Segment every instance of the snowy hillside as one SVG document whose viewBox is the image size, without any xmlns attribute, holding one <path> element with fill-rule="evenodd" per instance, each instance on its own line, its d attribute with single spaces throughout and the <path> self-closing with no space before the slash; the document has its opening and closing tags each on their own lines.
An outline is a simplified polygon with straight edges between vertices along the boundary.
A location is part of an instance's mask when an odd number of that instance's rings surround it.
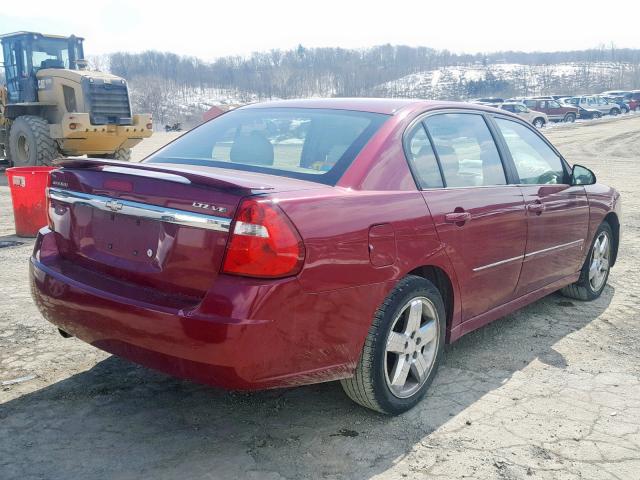
<svg viewBox="0 0 640 480">
<path fill-rule="evenodd" d="M 640 65 L 620 62 L 616 63 L 599 62 L 581 63 L 576 62 L 547 65 L 530 65 L 511 63 L 478 64 L 446 67 L 407 75 L 357 92 L 361 96 L 427 98 L 436 99 L 466 99 L 487 96 L 507 97 L 546 94 L 571 94 L 594 93 L 623 87 L 640 89 Z M 277 98 L 252 91 L 244 91 L 238 88 L 197 88 L 177 83 L 154 74 L 130 79 L 131 97 L 135 112 L 152 112 L 157 127 L 176 121 L 190 127 L 202 122 L 202 114 L 214 105 L 222 106 L 224 110 L 239 105 Z M 318 82 L 303 95 L 291 96 L 320 97 L 335 94 L 324 82 Z"/>
<path fill-rule="evenodd" d="M 640 70 L 637 65 L 599 62 L 601 63 L 569 63 L 549 65 L 495 64 L 489 65 L 453 66 L 412 74 L 379 85 L 373 89 L 372 95 L 396 97 L 396 96 L 441 99 L 463 99 L 474 97 L 493 95 L 505 95 L 568 94 L 586 93 L 618 88 L 622 85 L 631 81 L 640 87 Z"/>
</svg>

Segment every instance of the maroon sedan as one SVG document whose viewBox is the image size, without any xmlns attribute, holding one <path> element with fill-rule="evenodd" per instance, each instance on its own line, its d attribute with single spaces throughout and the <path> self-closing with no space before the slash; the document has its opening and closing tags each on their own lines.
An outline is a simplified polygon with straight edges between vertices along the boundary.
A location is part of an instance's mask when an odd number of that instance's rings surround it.
<svg viewBox="0 0 640 480">
<path fill-rule="evenodd" d="M 231 389 L 259 389 L 340 380 L 347 394 L 361 405 L 393 415 L 411 408 L 422 398 L 442 359 L 444 344 L 557 290 L 583 301 L 600 296 L 617 255 L 620 233 L 620 195 L 613 189 L 596 183 L 594 173 L 578 165 L 571 168 L 555 148 L 531 126 L 505 111 L 469 104 L 402 100 L 328 99 L 257 104 L 227 113 L 191 131 L 137 165 L 114 161 L 69 159 L 52 173 L 49 190 L 49 225 L 40 232 L 30 264 L 33 296 L 42 314 L 66 335 L 73 335 L 101 349 L 173 375 Z"/>
</svg>

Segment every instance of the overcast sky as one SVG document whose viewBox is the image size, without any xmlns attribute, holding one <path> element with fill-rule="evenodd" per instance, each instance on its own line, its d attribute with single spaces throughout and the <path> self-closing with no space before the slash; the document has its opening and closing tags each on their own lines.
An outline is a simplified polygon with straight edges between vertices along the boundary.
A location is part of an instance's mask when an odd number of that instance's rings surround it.
<svg viewBox="0 0 640 480">
<path fill-rule="evenodd" d="M 344 0 L 244 0 L 214 1 L 177 0 L 169 1 L 103 0 L 99 2 L 84 2 L 60 0 L 0 0 L 0 33 L 28 30 L 67 35 L 72 34 L 85 37 L 86 55 L 123 51 L 135 52 L 151 49 L 195 56 L 208 60 L 227 55 L 244 54 L 276 48 L 286 49 L 302 44 L 307 47 L 324 46 L 352 48 L 366 47 L 385 43 L 427 46 L 459 52 L 486 52 L 502 50 L 545 51 L 593 48 L 601 45 L 640 48 L 640 36 L 637 22 L 640 17 L 640 0 L 612 0 L 598 3 L 555 0 L 470 1 Z M 615 13 L 606 16 L 602 9 Z"/>
</svg>

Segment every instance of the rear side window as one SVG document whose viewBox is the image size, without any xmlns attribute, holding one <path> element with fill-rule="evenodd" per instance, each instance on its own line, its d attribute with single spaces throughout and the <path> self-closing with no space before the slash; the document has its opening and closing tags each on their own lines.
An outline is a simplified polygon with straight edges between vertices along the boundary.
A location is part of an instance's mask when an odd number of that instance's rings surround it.
<svg viewBox="0 0 640 480">
<path fill-rule="evenodd" d="M 500 118 L 496 118 L 495 120 L 507 144 L 522 184 L 563 184 L 565 175 L 562 160 L 537 134 L 527 127 L 517 122 Z"/>
<path fill-rule="evenodd" d="M 477 114 L 455 113 L 446 113 L 428 117 L 424 122 L 433 140 L 435 149 L 442 168 L 445 181 L 447 187 L 463 187 L 476 186 L 503 185 L 507 183 L 504 170 L 499 153 L 492 136 L 483 117 Z"/>
<path fill-rule="evenodd" d="M 335 184 L 363 147 L 389 116 L 381 114 L 341 110 L 290 108 L 256 108 L 237 110 L 218 117 L 193 130 L 154 154 L 145 161 L 152 163 L 172 163 L 210 166 L 273 174 L 331 184 Z"/>
<path fill-rule="evenodd" d="M 437 160 L 430 141 L 422 124 L 420 122 L 407 137 L 406 145 L 407 155 L 412 166 L 417 181 L 421 189 L 436 188 L 440 188 L 444 186 Z"/>
</svg>

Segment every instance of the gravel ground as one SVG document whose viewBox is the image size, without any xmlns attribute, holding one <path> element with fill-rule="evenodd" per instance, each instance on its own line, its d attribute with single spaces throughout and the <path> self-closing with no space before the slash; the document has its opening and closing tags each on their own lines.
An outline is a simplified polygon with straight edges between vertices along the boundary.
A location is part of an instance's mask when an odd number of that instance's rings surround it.
<svg viewBox="0 0 640 480">
<path fill-rule="evenodd" d="M 640 300 L 638 267 L 640 239 L 640 116 L 632 116 L 545 129 L 546 133 L 572 163 L 581 163 L 595 170 L 600 180 L 618 188 L 624 197 L 623 240 L 618 262 L 601 299 L 591 303 L 573 301 L 554 294 L 467 336 L 447 349 L 445 361 L 426 399 L 413 411 L 392 419 L 352 405 L 336 383 L 249 394 L 228 393 L 171 378 L 122 361 L 74 339 L 63 339 L 39 314 L 31 301 L 27 281 L 27 261 L 33 241 L 23 239 L 23 246 L 0 249 L 0 382 L 33 375 L 33 379 L 0 388 L 0 479 L 139 478 L 276 479 L 451 478 L 504 479 L 639 479 L 640 472 L 640 336 L 637 328 Z M 0 240 L 13 240 L 8 187 L 0 186 Z M 158 134 L 137 149 L 137 159 L 174 136 Z"/>
</svg>

